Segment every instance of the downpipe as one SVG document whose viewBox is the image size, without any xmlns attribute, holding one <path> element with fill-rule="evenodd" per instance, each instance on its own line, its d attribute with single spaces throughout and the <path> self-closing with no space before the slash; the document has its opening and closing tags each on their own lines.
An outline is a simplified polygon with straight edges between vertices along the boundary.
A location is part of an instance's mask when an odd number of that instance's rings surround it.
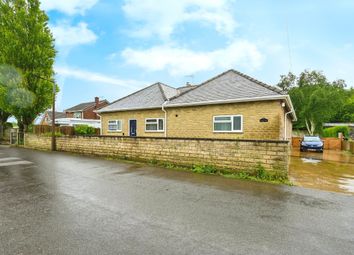
<svg viewBox="0 0 354 255">
<path fill-rule="evenodd" d="M 289 114 L 293 113 L 293 110 L 292 110 L 288 112 L 286 114 L 285 112 L 284 124 L 284 128 L 285 128 L 284 132 L 284 136 L 283 140 L 287 140 L 287 118 Z"/>
<path fill-rule="evenodd" d="M 164 136 L 166 139 L 167 135 L 167 111 L 165 110 L 165 106 L 169 101 L 170 100 L 166 100 L 162 105 L 162 111 L 163 111 L 165 115 L 164 122 Z"/>
</svg>

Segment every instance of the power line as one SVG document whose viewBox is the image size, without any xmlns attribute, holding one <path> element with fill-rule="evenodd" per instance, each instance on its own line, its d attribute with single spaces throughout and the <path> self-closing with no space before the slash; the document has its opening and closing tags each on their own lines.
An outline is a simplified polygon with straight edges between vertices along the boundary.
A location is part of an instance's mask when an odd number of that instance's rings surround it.
<svg viewBox="0 0 354 255">
<path fill-rule="evenodd" d="M 292 58 L 290 44 L 289 28 L 288 19 L 289 13 L 287 10 L 286 15 L 286 32 L 287 42 L 288 50 L 289 66 L 289 72 L 292 72 Z"/>
</svg>

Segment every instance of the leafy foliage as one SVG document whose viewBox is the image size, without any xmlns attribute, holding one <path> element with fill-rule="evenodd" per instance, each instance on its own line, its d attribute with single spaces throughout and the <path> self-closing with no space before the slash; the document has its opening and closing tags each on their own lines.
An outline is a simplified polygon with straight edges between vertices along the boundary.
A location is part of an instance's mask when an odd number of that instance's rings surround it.
<svg viewBox="0 0 354 255">
<path fill-rule="evenodd" d="M 0 64 L 3 68 L 0 68 L 0 93 L 1 97 L 0 104 L 0 108 L 16 117 L 21 129 L 31 123 L 39 113 L 47 109 L 52 103 L 52 92 L 54 84 L 49 81 L 54 76 L 53 66 L 56 53 L 54 47 L 54 40 L 48 26 L 48 17 L 40 8 L 40 4 L 39 0 L 1 0 L 0 5 Z"/>
<path fill-rule="evenodd" d="M 311 136 L 315 133 L 321 134 L 323 123 L 332 121 L 338 119 L 338 115 L 342 117 L 344 114 L 339 114 L 340 110 L 347 111 L 348 120 L 354 112 L 350 113 L 351 107 L 350 101 L 348 101 L 351 91 L 345 89 L 346 83 L 342 80 L 340 80 L 329 82 L 326 77 L 322 72 L 305 70 L 297 77 L 291 73 L 285 76 L 281 76 L 281 79 L 278 85 L 281 89 L 288 92 L 292 100 L 296 113 L 298 117 L 298 121 L 294 124 L 294 128 L 302 129 L 306 128 Z"/>
<path fill-rule="evenodd" d="M 92 135 L 96 134 L 96 129 L 87 125 L 79 125 L 75 126 L 75 134 L 78 135 Z"/>
<path fill-rule="evenodd" d="M 205 166 L 195 165 L 192 170 L 194 170 L 192 171 L 196 173 L 213 174 L 217 173 L 217 169 L 215 167 L 206 165 Z"/>
<path fill-rule="evenodd" d="M 337 127 L 325 128 L 323 131 L 323 137 L 338 137 L 338 134 L 341 133 L 346 137 L 349 137 L 349 133 L 350 131 L 348 126 L 335 126 Z"/>
</svg>

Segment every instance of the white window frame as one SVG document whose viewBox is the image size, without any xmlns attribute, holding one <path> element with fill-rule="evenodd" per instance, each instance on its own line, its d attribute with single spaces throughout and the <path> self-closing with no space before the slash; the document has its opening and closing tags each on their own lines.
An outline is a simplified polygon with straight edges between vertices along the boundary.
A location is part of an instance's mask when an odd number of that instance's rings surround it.
<svg viewBox="0 0 354 255">
<path fill-rule="evenodd" d="M 73 112 L 73 118 L 78 119 L 82 119 L 83 117 L 83 112 L 81 111 L 75 111 L 77 112 Z M 79 117 L 75 117 L 75 114 L 79 114 Z"/>
<path fill-rule="evenodd" d="M 122 132 L 123 126 L 123 121 L 119 119 L 115 120 L 108 120 L 108 123 L 107 128 L 108 132 Z M 110 122 L 116 122 L 117 128 L 116 130 L 110 130 L 109 128 Z M 118 122 L 120 122 L 120 129 L 118 129 Z"/>
<path fill-rule="evenodd" d="M 213 132 L 218 133 L 243 133 L 243 115 L 215 115 L 217 116 L 213 116 Z M 231 130 L 215 130 L 215 123 L 231 123 Z M 241 129 L 239 130 L 235 130 L 233 129 L 234 125 L 234 117 L 240 117 L 241 119 Z M 218 121 L 214 120 L 218 117 L 229 117 L 232 119 L 230 120 L 222 120 L 224 121 L 216 120 Z"/>
<path fill-rule="evenodd" d="M 145 121 L 145 132 L 164 132 L 165 130 L 165 119 L 163 118 L 146 118 Z M 148 124 L 155 124 L 157 125 L 157 130 L 148 130 L 146 129 L 147 125 Z M 159 127 L 159 120 L 162 120 L 163 122 L 163 129 L 161 130 L 158 129 Z M 148 120 L 156 120 L 156 123 L 147 123 Z"/>
</svg>

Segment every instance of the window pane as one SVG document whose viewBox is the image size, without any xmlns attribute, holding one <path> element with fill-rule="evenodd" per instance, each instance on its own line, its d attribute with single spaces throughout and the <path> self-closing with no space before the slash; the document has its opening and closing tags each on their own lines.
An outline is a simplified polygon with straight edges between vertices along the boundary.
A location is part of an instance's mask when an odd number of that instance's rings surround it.
<svg viewBox="0 0 354 255">
<path fill-rule="evenodd" d="M 231 117 L 229 116 L 217 116 L 219 117 L 215 117 L 215 121 L 231 121 Z"/>
<path fill-rule="evenodd" d="M 108 128 L 110 131 L 114 131 L 117 130 L 117 125 L 115 124 L 111 125 L 109 125 Z"/>
<path fill-rule="evenodd" d="M 122 130 L 122 122 L 121 121 L 117 121 L 117 130 Z"/>
<path fill-rule="evenodd" d="M 241 118 L 240 116 L 236 116 L 234 117 L 233 118 L 233 130 L 236 131 L 241 131 Z"/>
<path fill-rule="evenodd" d="M 217 131 L 231 131 L 231 123 L 214 123 L 214 130 Z"/>
<path fill-rule="evenodd" d="M 157 124 L 146 124 L 146 130 L 155 131 L 157 130 Z"/>
<path fill-rule="evenodd" d="M 149 123 L 155 123 L 158 121 L 155 119 L 147 119 L 146 122 Z"/>
<path fill-rule="evenodd" d="M 159 125 L 158 129 L 160 130 L 164 130 L 164 126 L 163 119 L 159 119 L 158 122 L 158 127 Z"/>
</svg>

